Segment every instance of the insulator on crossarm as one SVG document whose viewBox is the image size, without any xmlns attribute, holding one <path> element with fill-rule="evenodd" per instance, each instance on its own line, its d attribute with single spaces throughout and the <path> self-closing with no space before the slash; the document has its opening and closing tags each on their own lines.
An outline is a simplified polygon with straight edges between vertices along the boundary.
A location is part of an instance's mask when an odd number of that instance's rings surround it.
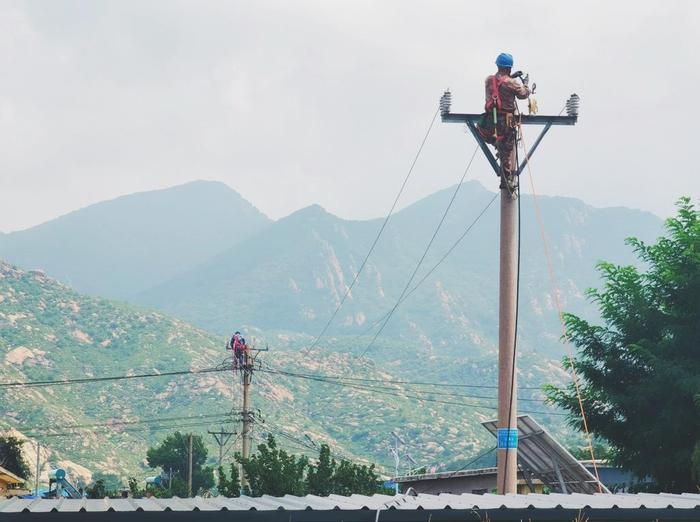
<svg viewBox="0 0 700 522">
<path fill-rule="evenodd" d="M 440 100 L 440 112 L 442 116 L 446 115 L 450 113 L 451 103 L 451 92 L 447 89 L 442 96 Z"/>
<path fill-rule="evenodd" d="M 579 112 L 580 99 L 578 95 L 574 93 L 569 98 L 566 103 L 566 111 L 568 116 L 578 116 Z"/>
</svg>

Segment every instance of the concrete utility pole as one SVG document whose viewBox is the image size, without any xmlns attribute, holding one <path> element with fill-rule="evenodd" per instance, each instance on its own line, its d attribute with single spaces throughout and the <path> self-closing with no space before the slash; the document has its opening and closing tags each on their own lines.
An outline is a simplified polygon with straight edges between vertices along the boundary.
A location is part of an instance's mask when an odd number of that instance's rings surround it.
<svg viewBox="0 0 700 522">
<path fill-rule="evenodd" d="M 218 466 L 221 467 L 223 458 L 223 449 L 230 439 L 237 432 L 230 432 L 224 431 L 224 427 L 222 425 L 219 432 L 208 431 L 208 435 L 209 434 L 213 436 L 219 448 Z"/>
<path fill-rule="evenodd" d="M 251 409 L 251 387 L 253 370 L 249 354 L 246 353 L 244 366 L 242 370 L 243 374 L 243 402 L 241 419 L 242 425 L 242 457 L 245 459 L 249 458 L 252 439 L 252 425 L 253 415 Z"/>
<path fill-rule="evenodd" d="M 36 445 L 36 449 L 37 453 L 36 458 L 36 464 L 35 481 L 34 496 L 38 498 L 38 492 L 40 472 L 40 448 L 41 446 L 39 441 L 37 439 Z"/>
<path fill-rule="evenodd" d="M 252 444 L 252 428 L 254 420 L 254 413 L 251 406 L 251 401 L 252 383 L 256 357 L 251 354 L 255 352 L 269 351 L 267 345 L 265 349 L 256 348 L 243 343 L 238 351 L 232 340 L 228 345 L 232 352 L 232 366 L 235 386 L 238 374 L 240 371 L 243 390 L 243 399 L 242 410 L 240 411 L 241 427 L 241 456 L 244 460 L 249 458 Z M 248 481 L 242 466 L 239 466 L 239 472 L 241 489 L 239 494 L 244 495 L 249 485 Z"/>
<path fill-rule="evenodd" d="M 192 486 L 193 464 L 193 435 L 190 433 L 188 437 L 188 474 L 187 479 L 188 493 L 188 497 L 192 498 Z"/>
<path fill-rule="evenodd" d="M 566 103 L 567 116 L 516 115 L 517 121 L 524 125 L 545 125 L 543 129 L 520 164 L 516 162 L 517 141 L 510 160 L 514 170 L 511 179 L 501 179 L 499 302 L 499 340 L 498 415 L 497 490 L 499 494 L 517 493 L 517 446 L 518 442 L 517 417 L 516 328 L 518 285 L 518 235 L 519 177 L 544 136 L 553 125 L 573 125 L 577 122 L 579 99 L 574 93 Z M 451 114 L 451 93 L 447 90 L 440 99 L 440 109 L 443 122 L 466 124 L 482 150 L 497 176 L 504 178 L 502 169 L 478 130 L 482 114 Z"/>
<path fill-rule="evenodd" d="M 498 416 L 497 489 L 500 494 L 517 492 L 517 378 L 515 367 L 518 261 L 519 238 L 517 232 L 519 224 L 518 206 L 519 190 L 517 177 L 514 184 L 502 183 L 501 193 L 500 220 L 499 307 L 499 330 L 498 343 L 499 347 L 498 378 Z M 515 165 L 515 149 L 511 159 L 511 165 Z M 501 437 L 507 437 L 505 444 L 501 444 Z"/>
</svg>

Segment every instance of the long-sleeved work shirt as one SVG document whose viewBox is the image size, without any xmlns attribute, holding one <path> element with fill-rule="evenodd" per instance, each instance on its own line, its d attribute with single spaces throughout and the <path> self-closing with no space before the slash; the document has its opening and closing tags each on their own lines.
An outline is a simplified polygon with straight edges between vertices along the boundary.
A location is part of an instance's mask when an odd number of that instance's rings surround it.
<svg viewBox="0 0 700 522">
<path fill-rule="evenodd" d="M 515 78 L 510 78 L 508 75 L 496 73 L 497 80 L 501 81 L 499 88 L 499 93 L 502 105 L 502 110 L 506 112 L 514 112 L 516 107 L 515 104 L 515 98 L 522 99 L 526 99 L 530 94 L 529 87 L 523 84 Z M 485 98 L 487 103 L 492 97 L 492 83 L 494 75 L 490 75 L 485 82 Z"/>
</svg>

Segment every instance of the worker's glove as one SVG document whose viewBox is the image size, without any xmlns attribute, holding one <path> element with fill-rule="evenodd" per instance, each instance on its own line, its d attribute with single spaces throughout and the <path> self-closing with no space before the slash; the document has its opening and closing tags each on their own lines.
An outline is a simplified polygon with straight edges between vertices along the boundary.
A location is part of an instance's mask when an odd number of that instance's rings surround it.
<svg viewBox="0 0 700 522">
<path fill-rule="evenodd" d="M 521 77 L 521 82 L 522 80 L 523 85 L 528 86 L 529 82 L 529 74 L 527 74 Z"/>
</svg>

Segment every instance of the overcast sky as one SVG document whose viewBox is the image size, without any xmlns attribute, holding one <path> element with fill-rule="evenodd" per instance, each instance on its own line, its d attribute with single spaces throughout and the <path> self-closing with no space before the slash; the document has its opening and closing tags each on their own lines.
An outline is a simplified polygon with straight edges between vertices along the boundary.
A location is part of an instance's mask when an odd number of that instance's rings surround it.
<svg viewBox="0 0 700 522">
<path fill-rule="evenodd" d="M 513 52 L 517 65 L 537 81 L 540 113 L 558 113 L 569 94 L 576 91 L 583 98 L 579 125 L 552 129 L 532 163 L 539 193 L 578 197 L 597 206 L 631 206 L 667 216 L 680 195 L 700 196 L 700 173 L 695 156 L 700 140 L 697 130 L 700 77 L 700 1 L 531 1 L 527 2 L 423 1 L 156 1 L 0 1 L 0 231 L 26 228 L 85 205 L 121 195 L 205 178 L 224 181 L 274 219 L 315 202 L 345 218 L 375 217 L 386 213 L 445 88 L 452 88 L 454 111 L 480 112 L 483 105 L 483 78 L 493 70 L 494 57 L 501 51 Z M 419 162 L 402 205 L 457 182 L 475 144 L 460 126 L 437 123 Z M 481 157 L 469 174 L 495 191 L 498 182 Z M 537 128 L 526 128 L 526 139 L 532 143 Z"/>
</svg>

